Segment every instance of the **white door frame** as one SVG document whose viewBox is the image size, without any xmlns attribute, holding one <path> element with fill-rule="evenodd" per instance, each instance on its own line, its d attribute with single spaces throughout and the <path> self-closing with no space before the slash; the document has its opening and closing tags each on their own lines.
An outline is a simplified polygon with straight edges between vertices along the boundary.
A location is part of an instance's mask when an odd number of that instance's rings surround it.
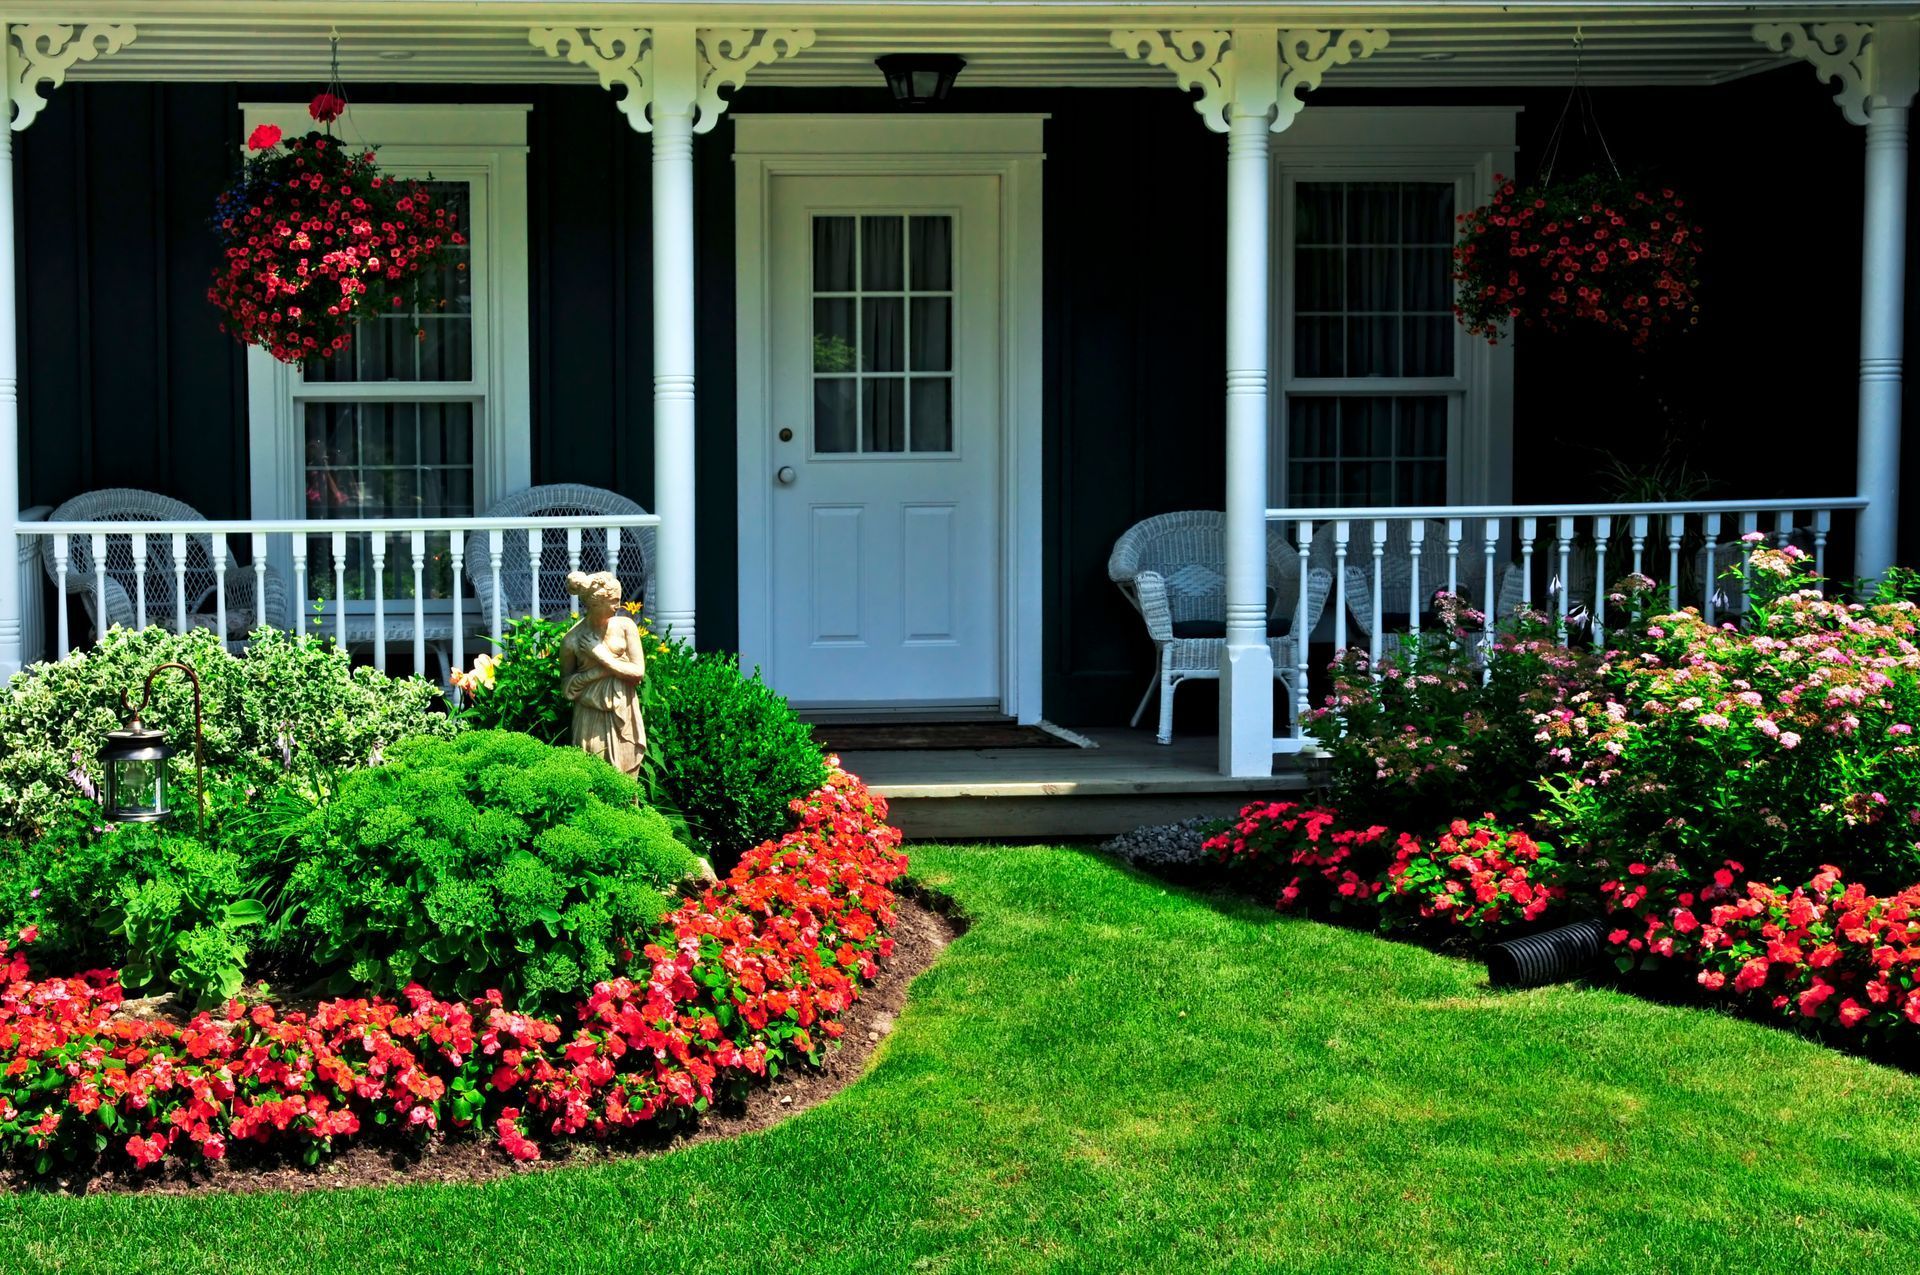
<svg viewBox="0 0 1920 1275">
<path fill-rule="evenodd" d="M 1003 423 L 1000 486 L 1002 610 L 1001 711 L 1024 723 L 1039 721 L 1041 701 L 1042 511 L 1042 159 L 1045 115 L 735 115 L 736 265 L 738 584 L 741 658 L 744 665 L 772 665 L 772 382 L 766 328 L 771 294 L 767 240 L 772 177 L 783 175 L 857 175 L 869 173 L 953 176 L 990 175 L 1000 179 L 1000 269 Z"/>
</svg>

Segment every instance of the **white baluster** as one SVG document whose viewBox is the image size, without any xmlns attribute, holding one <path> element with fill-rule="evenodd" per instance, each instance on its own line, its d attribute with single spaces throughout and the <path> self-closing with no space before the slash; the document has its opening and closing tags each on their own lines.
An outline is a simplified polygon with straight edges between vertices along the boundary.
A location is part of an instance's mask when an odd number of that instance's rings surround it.
<svg viewBox="0 0 1920 1275">
<path fill-rule="evenodd" d="M 64 659 L 71 650 L 67 587 L 70 564 L 70 542 L 67 533 L 57 533 L 53 536 L 56 572 L 57 647 L 60 658 Z"/>
<path fill-rule="evenodd" d="M 345 579 L 345 563 L 347 544 L 347 531 L 335 530 L 331 534 L 334 588 L 334 632 L 336 644 L 343 653 L 348 649 L 347 634 L 344 626 L 346 610 Z"/>
<path fill-rule="evenodd" d="M 147 588 L 146 583 L 149 566 L 148 539 L 146 533 L 134 533 L 131 539 L 132 558 L 135 564 L 136 588 L 135 611 L 135 628 L 144 629 L 148 625 L 147 608 Z"/>
<path fill-rule="evenodd" d="M 1701 521 L 1701 534 L 1706 537 L 1706 579 L 1700 582 L 1700 591 L 1703 595 L 1701 613 L 1711 625 L 1720 609 L 1719 593 L 1720 589 L 1720 514 L 1709 514 Z"/>
<path fill-rule="evenodd" d="M 374 642 L 373 662 L 376 669 L 384 673 L 387 667 L 384 577 L 388 547 L 388 532 L 376 531 L 369 535 L 372 565 L 375 579 Z"/>
<path fill-rule="evenodd" d="M 1532 583 L 1532 565 L 1538 531 L 1538 519 L 1534 517 L 1521 518 L 1522 588 L 1522 605 L 1530 610 L 1533 602 Z"/>
<path fill-rule="evenodd" d="M 1447 519 L 1447 590 L 1450 595 L 1458 596 L 1458 570 L 1460 547 L 1463 536 L 1464 520 L 1456 518 Z"/>
<path fill-rule="evenodd" d="M 1648 515 L 1634 515 L 1632 523 L 1631 550 L 1632 554 L 1632 572 L 1636 575 L 1644 575 L 1644 549 L 1650 526 Z"/>
<path fill-rule="evenodd" d="M 529 615 L 541 616 L 541 573 L 544 542 L 543 531 L 538 528 L 529 528 L 526 532 L 526 538 L 530 577 L 529 594 Z"/>
<path fill-rule="evenodd" d="M 1334 524 L 1335 557 L 1334 578 L 1336 601 L 1335 633 L 1334 637 L 1336 654 L 1345 651 L 1347 635 L 1347 601 L 1346 568 L 1348 543 L 1351 523 L 1345 520 L 1336 520 Z"/>
<path fill-rule="evenodd" d="M 504 633 L 503 610 L 504 604 L 501 571 L 503 552 L 503 532 L 499 529 L 489 529 L 487 533 L 492 589 L 492 635 L 497 641 Z"/>
<path fill-rule="evenodd" d="M 1790 544 L 1794 517 L 1793 511 L 1782 511 L 1775 513 L 1775 541 L 1776 547 L 1783 548 Z"/>
<path fill-rule="evenodd" d="M 570 527 L 565 530 L 566 548 L 570 573 L 580 571 L 581 549 L 581 530 L 576 527 Z M 569 593 L 570 613 L 577 616 L 579 612 L 579 598 Z M 607 566 L 609 572 L 615 569 L 610 559 Z"/>
<path fill-rule="evenodd" d="M 1741 564 L 1742 584 L 1742 608 L 1743 613 L 1751 609 L 1751 551 L 1746 538 L 1758 530 L 1759 515 L 1755 513 L 1746 513 L 1741 515 L 1742 545 L 1742 560 Z"/>
<path fill-rule="evenodd" d="M 213 559 L 213 566 L 215 575 L 216 631 L 221 642 L 226 643 L 228 633 L 226 575 L 230 543 L 227 535 L 223 533 L 216 537 L 209 537 L 209 546 Z"/>
<path fill-rule="evenodd" d="M 413 580 L 413 643 L 414 673 L 424 677 L 427 665 L 426 658 L 425 615 L 424 603 L 425 587 L 426 533 L 423 528 L 410 531 Z"/>
<path fill-rule="evenodd" d="M 456 528 L 450 533 L 449 546 L 452 577 L 452 662 L 454 670 L 464 670 L 464 606 L 463 587 L 466 532 Z"/>
<path fill-rule="evenodd" d="M 1422 554 L 1425 530 L 1425 520 L 1415 519 L 1409 523 L 1409 556 L 1411 575 L 1409 590 L 1410 624 L 1411 633 L 1417 637 L 1421 633 L 1424 602 L 1422 583 Z"/>
<path fill-rule="evenodd" d="M 1668 517 L 1667 529 L 1669 544 L 1669 604 L 1672 609 L 1678 610 L 1680 606 L 1681 546 L 1685 530 L 1685 515 L 1673 514 Z"/>
<path fill-rule="evenodd" d="M 102 533 L 91 533 L 91 545 L 95 572 L 95 606 L 96 628 L 94 639 L 97 643 L 104 635 L 109 622 L 107 604 L 107 561 L 108 537 Z"/>
<path fill-rule="evenodd" d="M 310 541 L 305 534 L 294 533 L 291 537 L 291 549 L 295 573 L 294 622 L 301 641 L 305 641 L 309 635 L 308 596 L 308 561 Z"/>
<path fill-rule="evenodd" d="M 1490 654 L 1494 641 L 1497 601 L 1496 596 L 1496 553 L 1501 531 L 1501 519 L 1489 516 L 1484 523 L 1484 604 L 1482 643 L 1483 653 Z M 1490 658 L 1483 658 L 1483 683 L 1491 676 Z"/>
<path fill-rule="evenodd" d="M 252 532 L 250 536 L 251 563 L 255 579 L 254 602 L 255 609 L 251 627 L 257 628 L 267 623 L 266 603 L 267 599 L 267 536 L 261 532 Z M 293 619 L 297 630 L 299 622 L 297 614 Z"/>
<path fill-rule="evenodd" d="M 1388 524 L 1384 519 L 1374 519 L 1371 530 L 1372 558 L 1371 620 L 1369 640 L 1369 659 L 1377 677 L 1383 649 L 1384 606 L 1383 590 L 1384 586 L 1383 570 L 1384 552 Z"/>
<path fill-rule="evenodd" d="M 1571 553 L 1574 530 L 1574 519 L 1569 516 L 1560 516 L 1557 523 L 1558 541 L 1558 635 L 1561 646 L 1568 643 L 1568 620 L 1571 608 Z"/>
<path fill-rule="evenodd" d="M 1831 526 L 1832 510 L 1815 510 L 1813 515 L 1815 574 L 1824 580 L 1825 574 L 1824 566 L 1826 545 Z"/>
<path fill-rule="evenodd" d="M 1296 528 L 1300 591 L 1294 630 L 1297 683 L 1295 689 L 1295 710 L 1293 716 L 1293 734 L 1295 738 L 1305 737 L 1304 721 L 1310 707 L 1308 684 L 1310 670 L 1307 585 L 1310 571 L 1310 552 L 1312 537 L 1312 523 L 1303 519 Z"/>
<path fill-rule="evenodd" d="M 1596 519 L 1595 534 L 1595 574 L 1593 616 L 1593 644 L 1595 648 L 1604 650 L 1606 613 L 1610 588 L 1606 567 L 1608 544 L 1612 531 L 1612 516 L 1602 515 Z"/>
<path fill-rule="evenodd" d="M 174 598 L 175 602 L 174 611 L 175 632 L 183 635 L 187 628 L 186 567 L 187 536 L 183 531 L 171 532 L 171 542 L 175 583 Z"/>
</svg>

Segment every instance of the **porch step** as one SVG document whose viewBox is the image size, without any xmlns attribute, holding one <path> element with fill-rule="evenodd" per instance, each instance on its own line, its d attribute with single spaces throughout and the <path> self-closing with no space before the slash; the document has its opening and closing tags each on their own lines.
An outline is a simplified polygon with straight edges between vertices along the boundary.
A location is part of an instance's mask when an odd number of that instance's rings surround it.
<svg viewBox="0 0 1920 1275">
<path fill-rule="evenodd" d="M 1215 770 L 1216 741 L 1211 736 L 1177 740 L 1167 747 L 1154 744 L 1151 732 L 1095 729 L 1085 732 L 1099 747 L 1088 749 L 1037 748 L 922 751 L 896 750 L 845 753 L 841 762 L 889 802 L 890 820 L 911 839 L 1104 838 L 1141 826 L 1209 816 L 1228 817 L 1257 796 L 1301 791 L 1309 787 L 1307 777 L 1280 757 L 1271 777 L 1229 778 Z"/>
</svg>

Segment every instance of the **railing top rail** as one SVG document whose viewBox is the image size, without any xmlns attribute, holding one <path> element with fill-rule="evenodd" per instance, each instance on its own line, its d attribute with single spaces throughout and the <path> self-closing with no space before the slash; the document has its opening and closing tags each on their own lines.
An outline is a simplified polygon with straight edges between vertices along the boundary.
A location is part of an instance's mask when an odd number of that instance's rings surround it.
<svg viewBox="0 0 1920 1275">
<path fill-rule="evenodd" d="M 1800 499 L 1740 500 L 1625 503 L 1339 507 L 1300 509 L 1269 508 L 1266 512 L 1267 521 L 1311 522 L 1430 519 L 1470 519 L 1528 517 L 1773 513 L 1825 510 L 1860 510 L 1870 503 L 1864 495 Z"/>
<path fill-rule="evenodd" d="M 35 536 L 111 534 L 124 535 L 139 533 L 163 536 L 179 533 L 195 535 L 263 533 L 268 534 L 327 534 L 338 531 L 352 535 L 383 532 L 521 531 L 540 529 L 628 529 L 659 526 L 662 520 L 658 514 L 623 514 L 545 517 L 385 518 L 318 520 L 281 519 L 251 520 L 90 521 L 25 523 L 19 526 L 19 534 Z"/>
</svg>

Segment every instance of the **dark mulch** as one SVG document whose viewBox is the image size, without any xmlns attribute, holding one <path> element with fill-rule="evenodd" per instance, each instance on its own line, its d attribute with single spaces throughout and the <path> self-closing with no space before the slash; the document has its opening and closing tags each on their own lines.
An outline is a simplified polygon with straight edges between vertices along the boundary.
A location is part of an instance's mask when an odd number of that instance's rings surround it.
<svg viewBox="0 0 1920 1275">
<path fill-rule="evenodd" d="M 194 1165 L 170 1155 L 159 1172 L 135 1173 L 116 1155 L 110 1167 L 84 1166 L 64 1176 L 57 1170 L 42 1178 L 18 1167 L 0 1176 L 0 1185 L 17 1190 L 56 1190 L 65 1192 L 134 1191 L 151 1195 L 304 1190 L 418 1183 L 477 1183 L 517 1174 L 661 1153 L 699 1142 L 763 1130 L 820 1103 L 857 1080 L 904 1007 L 911 983 L 965 927 L 945 899 L 910 887 L 900 896 L 893 957 L 882 963 L 881 974 L 842 1019 L 847 1031 L 817 1069 L 803 1065 L 784 1071 L 773 1083 L 753 1087 L 740 1104 L 717 1108 L 671 1131 L 651 1131 L 601 1143 L 542 1143 L 544 1160 L 530 1165 L 512 1161 L 494 1145 L 491 1135 L 436 1136 L 421 1147 L 362 1140 L 310 1167 L 244 1143 L 231 1148 L 227 1160 Z"/>
</svg>

